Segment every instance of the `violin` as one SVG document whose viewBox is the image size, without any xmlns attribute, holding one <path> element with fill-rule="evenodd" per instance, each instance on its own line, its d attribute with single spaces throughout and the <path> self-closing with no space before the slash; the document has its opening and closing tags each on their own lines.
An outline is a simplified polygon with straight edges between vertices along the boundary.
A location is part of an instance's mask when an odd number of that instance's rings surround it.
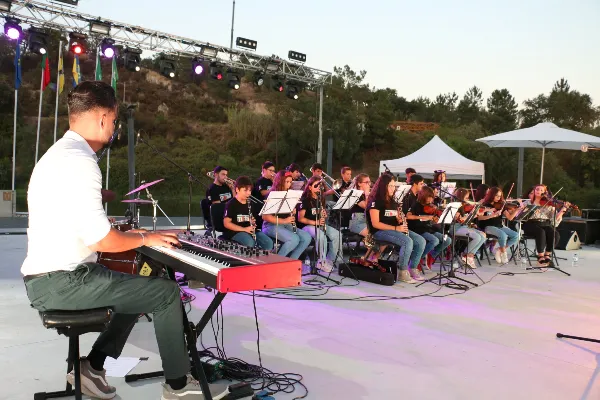
<svg viewBox="0 0 600 400">
<path fill-rule="evenodd" d="M 429 215 L 433 215 L 434 217 L 431 222 L 435 224 L 439 222 L 439 217 L 443 214 L 443 210 L 432 204 L 427 204 L 423 206 L 423 207 L 425 214 Z"/>
<path fill-rule="evenodd" d="M 540 206 L 549 206 L 557 208 L 563 208 L 566 202 L 564 201 L 560 201 L 546 197 L 545 196 L 540 199 Z M 567 209 L 571 208 L 575 210 L 579 210 L 579 207 L 571 203 Z"/>
<path fill-rule="evenodd" d="M 492 204 L 494 209 L 498 211 L 502 210 L 503 208 L 506 210 L 510 210 L 515 209 L 520 207 L 519 203 L 514 203 L 506 201 L 507 202 L 496 202 Z"/>
</svg>

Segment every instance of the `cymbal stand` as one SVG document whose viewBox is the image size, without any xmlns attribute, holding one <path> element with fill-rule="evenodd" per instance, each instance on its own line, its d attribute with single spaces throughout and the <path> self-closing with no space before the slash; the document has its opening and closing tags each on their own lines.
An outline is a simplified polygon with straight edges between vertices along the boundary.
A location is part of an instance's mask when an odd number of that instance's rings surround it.
<svg viewBox="0 0 600 400">
<path fill-rule="evenodd" d="M 148 199 L 152 201 L 153 209 L 153 231 L 156 231 L 157 217 L 157 207 L 161 212 L 168 220 L 173 226 L 175 225 L 173 222 L 164 211 L 158 204 L 158 200 L 155 200 L 151 194 L 148 188 L 145 188 L 146 191 Z"/>
</svg>

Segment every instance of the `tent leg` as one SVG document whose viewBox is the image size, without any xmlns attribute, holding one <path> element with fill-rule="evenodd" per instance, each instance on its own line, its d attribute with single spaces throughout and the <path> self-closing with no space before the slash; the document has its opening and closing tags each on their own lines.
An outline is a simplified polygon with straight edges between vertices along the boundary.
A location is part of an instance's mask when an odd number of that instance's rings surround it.
<svg viewBox="0 0 600 400">
<path fill-rule="evenodd" d="M 540 184 L 544 183 L 543 182 L 544 167 L 545 153 L 545 147 L 543 147 L 542 150 L 542 156 L 541 167 Z"/>
</svg>

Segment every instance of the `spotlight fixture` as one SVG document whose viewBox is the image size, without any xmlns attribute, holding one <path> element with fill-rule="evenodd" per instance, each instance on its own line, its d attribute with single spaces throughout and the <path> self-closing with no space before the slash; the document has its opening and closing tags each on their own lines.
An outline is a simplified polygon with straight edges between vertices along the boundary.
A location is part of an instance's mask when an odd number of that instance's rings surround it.
<svg viewBox="0 0 600 400">
<path fill-rule="evenodd" d="M 216 58 L 218 52 L 217 48 L 207 45 L 203 46 L 202 46 L 200 51 L 201 55 L 202 55 L 208 58 Z"/>
<path fill-rule="evenodd" d="M 274 77 L 273 80 L 273 84 L 272 86 L 275 91 L 282 92 L 284 91 L 284 86 L 280 78 L 276 77 Z"/>
<path fill-rule="evenodd" d="M 257 71 L 254 75 L 253 81 L 256 86 L 262 86 L 264 83 L 264 74 L 262 73 L 263 72 Z"/>
<path fill-rule="evenodd" d="M 239 47 L 246 48 L 252 50 L 256 50 L 257 48 L 257 41 L 252 40 L 240 37 L 237 37 L 236 42 L 236 46 Z"/>
<path fill-rule="evenodd" d="M 28 30 L 28 47 L 31 52 L 38 54 L 43 55 L 47 53 L 48 45 L 48 39 L 49 37 L 47 33 L 41 30 L 31 26 Z"/>
<path fill-rule="evenodd" d="M 160 73 L 166 77 L 173 78 L 174 78 L 176 74 L 175 73 L 176 70 L 175 61 L 173 58 L 166 55 L 161 55 L 159 61 L 159 63 Z"/>
<path fill-rule="evenodd" d="M 10 0 L 0 0 L 0 11 L 10 12 L 12 1 Z"/>
<path fill-rule="evenodd" d="M 138 72 L 141 70 L 140 63 L 141 65 L 141 58 L 142 50 L 134 48 L 126 48 L 124 51 L 124 63 L 126 68 L 131 71 Z"/>
<path fill-rule="evenodd" d="M 306 62 L 306 54 L 300 53 L 299 52 L 290 50 L 288 53 L 288 58 L 291 60 L 293 60 L 301 62 Z"/>
<path fill-rule="evenodd" d="M 112 59 L 115 54 L 114 40 L 109 38 L 104 38 L 106 39 L 103 39 L 100 46 L 101 50 L 101 54 L 106 58 Z"/>
<path fill-rule="evenodd" d="M 293 84 L 288 84 L 286 88 L 286 96 L 291 99 L 296 100 L 298 100 L 299 96 L 299 91 L 298 87 Z"/>
<path fill-rule="evenodd" d="M 278 71 L 280 66 L 280 62 L 279 61 L 274 59 L 269 59 L 265 64 L 265 69 L 267 72 L 268 73 L 273 73 Z"/>
<path fill-rule="evenodd" d="M 239 77 L 238 73 L 233 70 L 229 69 L 231 70 L 228 70 L 228 85 L 231 89 L 238 90 L 240 89 L 241 81 L 240 77 Z"/>
<path fill-rule="evenodd" d="M 223 75 L 222 68 L 216 62 L 212 62 L 210 65 L 210 74 L 212 78 L 217 80 L 221 80 L 223 79 Z"/>
<path fill-rule="evenodd" d="M 12 18 L 7 17 L 5 21 L 4 28 L 4 33 L 9 39 L 13 40 L 17 40 L 21 37 L 23 33 L 22 29 L 20 25 L 20 20 Z"/>
<path fill-rule="evenodd" d="M 204 71 L 204 60 L 200 58 L 196 57 L 192 59 L 192 70 L 195 75 L 201 75 Z"/>
<path fill-rule="evenodd" d="M 111 25 L 107 23 L 105 23 L 98 21 L 93 21 L 89 23 L 91 24 L 89 29 L 91 33 L 95 33 L 108 36 L 109 34 L 110 36 Z"/>
<path fill-rule="evenodd" d="M 87 35 L 75 32 L 71 32 L 69 35 L 70 40 L 69 41 L 69 49 L 72 53 L 76 55 L 82 55 L 85 51 L 85 42 Z"/>
</svg>

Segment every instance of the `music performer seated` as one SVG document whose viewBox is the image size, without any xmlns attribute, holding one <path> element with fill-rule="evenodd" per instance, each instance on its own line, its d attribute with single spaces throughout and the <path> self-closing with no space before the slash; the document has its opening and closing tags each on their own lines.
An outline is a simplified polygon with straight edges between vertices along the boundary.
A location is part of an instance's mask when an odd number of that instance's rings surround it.
<svg viewBox="0 0 600 400">
<path fill-rule="evenodd" d="M 207 191 L 207 198 L 212 204 L 219 203 L 224 203 L 230 200 L 233 196 L 233 188 L 228 185 L 228 170 L 222 166 L 218 166 L 213 170 L 214 176 L 214 181 L 209 187 Z"/>
<path fill-rule="evenodd" d="M 312 239 L 308 233 L 298 228 L 295 224 L 295 215 L 288 214 L 266 214 L 262 216 L 263 222 L 263 232 L 270 237 L 283 243 L 279 249 L 277 254 L 295 259 L 299 259 L 302 253 L 306 250 Z M 292 180 L 291 173 L 283 170 L 276 173 L 271 191 L 285 191 L 289 190 Z"/>
<path fill-rule="evenodd" d="M 294 181 L 302 181 L 306 183 L 307 179 L 302 172 L 302 171 L 299 165 L 295 163 L 291 163 L 286 169 L 288 172 L 292 173 L 293 182 Z"/>
<path fill-rule="evenodd" d="M 97 339 L 86 359 L 81 362 L 81 380 L 83 393 L 94 398 L 109 399 L 116 396 L 115 388 L 107 384 L 103 367 L 106 357 L 118 358 L 139 315 L 143 313 L 152 313 L 158 345 L 166 380 L 162 393 L 163 400 L 204 399 L 199 383 L 189 376 L 190 364 L 184 336 L 183 318 L 179 287 L 176 282 L 161 278 L 126 274 L 109 270 L 97 263 L 97 252 L 122 252 L 145 245 L 171 248 L 179 243 L 175 235 L 135 231 L 122 232 L 112 229 L 102 206 L 101 191 L 102 178 L 95 153 L 108 143 L 114 133 L 118 114 L 118 104 L 113 88 L 107 83 L 86 81 L 78 85 L 68 94 L 69 131 L 47 151 L 34 168 L 28 188 L 28 202 L 29 218 L 27 256 L 21 268 L 28 297 L 36 310 L 82 310 L 103 307 L 112 307 L 115 314 L 107 328 Z M 74 378 L 71 372 L 66 378 L 73 384 Z M 76 218 L 61 218 L 68 214 L 76 215 Z"/>
<path fill-rule="evenodd" d="M 271 188 L 273 184 L 273 177 L 274 179 L 276 169 L 273 163 L 267 160 L 262 166 L 261 173 L 261 177 L 257 181 L 254 186 L 252 193 L 252 195 L 258 199 L 263 200 L 267 197 L 268 193 Z"/>
<path fill-rule="evenodd" d="M 366 237 L 368 233 L 367 225 L 365 217 L 366 200 L 369 196 L 371 189 L 371 181 L 369 175 L 360 172 L 353 180 L 353 181 L 349 188 L 350 189 L 362 190 L 364 192 L 359 199 L 359 200 L 350 210 L 352 215 L 349 224 L 349 230 L 364 237 Z"/>
<path fill-rule="evenodd" d="M 261 249 L 270 250 L 273 248 L 273 241 L 266 235 L 262 232 L 256 230 L 256 220 L 252 212 L 249 197 L 252 190 L 252 182 L 248 176 L 240 176 L 235 183 L 235 197 L 229 201 L 225 207 L 224 220 L 223 219 L 225 230 L 224 234 L 227 239 L 232 240 L 248 247 L 254 247 L 256 243 Z M 254 239 L 252 235 L 256 235 Z"/>
<path fill-rule="evenodd" d="M 463 204 L 459 209 L 456 216 L 458 221 L 455 228 L 455 233 L 457 236 L 468 237 L 469 241 L 466 253 L 463 257 L 463 261 L 471 268 L 477 268 L 474 261 L 475 255 L 486 240 L 486 234 L 478 229 L 472 228 L 463 224 L 471 211 L 469 211 L 470 205 L 466 203 L 469 200 L 470 194 L 468 190 L 464 188 L 459 188 L 454 193 L 458 201 L 464 202 Z M 480 209 L 479 213 L 483 214 L 484 209 Z"/>
<path fill-rule="evenodd" d="M 416 170 L 414 168 L 410 167 L 408 168 L 406 168 L 405 172 L 406 178 L 405 183 L 408 185 L 412 184 L 411 183 L 411 176 L 415 174 L 416 174 Z"/>
</svg>

